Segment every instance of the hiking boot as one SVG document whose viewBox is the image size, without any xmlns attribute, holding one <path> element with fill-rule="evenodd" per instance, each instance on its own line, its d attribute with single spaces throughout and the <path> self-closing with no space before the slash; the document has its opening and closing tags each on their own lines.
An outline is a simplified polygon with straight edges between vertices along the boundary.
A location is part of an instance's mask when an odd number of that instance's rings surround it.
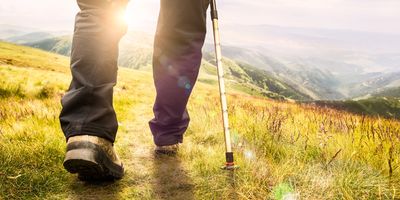
<svg viewBox="0 0 400 200">
<path fill-rule="evenodd" d="M 69 172 L 74 174 L 78 172 L 78 177 L 80 180 L 87 181 L 110 180 L 121 179 L 124 173 L 124 170 L 122 162 L 119 159 L 115 151 L 111 142 L 105 139 L 99 137 L 86 135 L 82 135 L 68 138 L 66 156 L 63 164 L 65 169 Z"/>
<path fill-rule="evenodd" d="M 161 146 L 156 146 L 155 151 L 156 154 L 163 155 L 161 154 L 168 155 L 175 155 L 177 152 L 179 148 L 179 144 L 175 144 L 171 145 Z"/>
</svg>

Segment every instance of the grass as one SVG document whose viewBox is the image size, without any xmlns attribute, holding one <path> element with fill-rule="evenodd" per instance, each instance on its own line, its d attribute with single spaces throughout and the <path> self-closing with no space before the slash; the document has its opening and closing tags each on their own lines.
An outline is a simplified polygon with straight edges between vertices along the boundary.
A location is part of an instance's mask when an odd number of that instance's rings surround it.
<svg viewBox="0 0 400 200">
<path fill-rule="evenodd" d="M 400 181 L 400 121 L 363 116 L 316 106 L 274 101 L 259 97 L 247 95 L 228 88 L 228 97 L 233 141 L 239 170 L 232 172 L 223 171 L 219 168 L 224 160 L 224 148 L 219 107 L 217 87 L 214 82 L 208 83 L 198 82 L 188 107 L 192 121 L 186 134 L 182 148 L 177 157 L 154 157 L 152 138 L 146 122 L 152 118 L 151 108 L 156 93 L 148 87 L 153 84 L 150 72 L 120 68 L 118 84 L 115 90 L 115 105 L 120 125 L 116 145 L 117 150 L 127 169 L 125 177 L 120 181 L 113 183 L 89 184 L 81 182 L 62 168 L 65 140 L 59 126 L 60 99 L 70 81 L 67 58 L 29 48 L 4 43 L 0 44 L 0 199 L 286 199 L 400 199 Z"/>
</svg>

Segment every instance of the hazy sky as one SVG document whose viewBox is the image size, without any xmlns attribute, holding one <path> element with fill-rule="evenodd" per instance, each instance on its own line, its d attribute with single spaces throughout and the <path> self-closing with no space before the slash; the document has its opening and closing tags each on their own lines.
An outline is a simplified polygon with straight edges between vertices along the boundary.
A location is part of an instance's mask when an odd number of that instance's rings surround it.
<svg viewBox="0 0 400 200">
<path fill-rule="evenodd" d="M 362 30 L 377 32 L 400 33 L 400 0 L 218 0 L 221 19 L 221 23 L 252 24 L 265 24 L 285 26 L 343 29 Z M 74 16 L 78 9 L 75 0 L 0 0 L 0 24 L 5 24 L 27 26 L 37 28 L 55 30 L 72 30 Z M 153 29 L 155 25 L 157 17 L 159 0 L 131 0 L 127 15 L 130 19 L 131 29 L 140 29 L 145 23 L 147 28 Z"/>
</svg>

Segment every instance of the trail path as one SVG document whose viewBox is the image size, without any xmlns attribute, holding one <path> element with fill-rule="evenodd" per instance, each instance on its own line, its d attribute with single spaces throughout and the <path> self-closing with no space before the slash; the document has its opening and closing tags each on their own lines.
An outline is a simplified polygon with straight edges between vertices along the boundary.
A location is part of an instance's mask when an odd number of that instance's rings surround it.
<svg viewBox="0 0 400 200">
<path fill-rule="evenodd" d="M 107 183 L 90 184 L 81 182 L 72 177 L 71 184 L 72 194 L 68 197 L 71 199 L 194 199 L 193 190 L 194 186 L 189 176 L 187 171 L 182 165 L 179 155 L 174 157 L 166 156 L 157 156 L 153 154 L 154 145 L 152 141 L 152 136 L 148 127 L 147 120 L 151 119 L 152 115 L 151 109 L 152 107 L 151 102 L 142 102 L 125 109 L 129 110 L 131 115 L 129 120 L 120 122 L 120 130 L 117 137 L 116 147 L 124 164 L 126 171 L 124 178 L 120 181 Z"/>
<path fill-rule="evenodd" d="M 116 141 L 115 147 L 123 162 L 127 173 L 122 180 L 111 183 L 88 184 L 77 180 L 76 176 L 71 176 L 69 184 L 71 191 L 70 199 L 181 199 L 188 200 L 203 197 L 205 192 L 209 195 L 215 193 L 227 197 L 234 193 L 230 183 L 232 173 L 227 173 L 219 169 L 219 165 L 223 163 L 223 144 L 215 141 L 213 134 L 204 134 L 196 128 L 200 124 L 205 122 L 198 119 L 201 114 L 194 112 L 192 124 L 189 128 L 184 138 L 184 142 L 177 156 L 157 156 L 153 153 L 154 147 L 152 135 L 148 126 L 148 122 L 153 116 L 152 109 L 153 99 L 155 95 L 152 87 L 152 80 L 147 78 L 149 73 L 124 73 L 119 74 L 121 80 L 116 88 L 115 103 L 120 125 Z M 212 138 L 212 143 L 208 143 L 208 135 Z M 200 193 L 196 195 L 196 187 Z M 217 164 L 215 160 L 220 160 Z"/>
</svg>

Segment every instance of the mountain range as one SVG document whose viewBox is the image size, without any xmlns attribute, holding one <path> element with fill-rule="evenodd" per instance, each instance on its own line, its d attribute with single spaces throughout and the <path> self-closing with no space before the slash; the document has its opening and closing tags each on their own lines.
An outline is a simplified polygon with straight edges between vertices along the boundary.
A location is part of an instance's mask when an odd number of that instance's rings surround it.
<svg viewBox="0 0 400 200">
<path fill-rule="evenodd" d="M 226 68 L 227 76 L 231 78 L 231 82 L 247 90 L 253 90 L 262 95 L 299 100 L 335 100 L 360 99 L 380 94 L 386 94 L 387 90 L 391 91 L 400 89 L 400 36 L 380 33 L 373 33 L 343 30 L 334 30 L 284 27 L 264 25 L 245 26 L 241 25 L 226 25 L 221 27 L 224 61 Z M 50 32 L 10 26 L 0 26 L 0 39 L 6 41 L 38 48 L 68 56 L 71 48 L 71 34 L 64 32 Z M 145 32 L 129 32 L 120 43 L 120 66 L 146 70 L 151 68 L 151 63 L 153 36 Z M 203 51 L 204 56 L 202 71 L 206 73 L 215 73 L 212 39 L 209 33 Z M 203 78 L 202 81 L 210 81 Z"/>
</svg>

